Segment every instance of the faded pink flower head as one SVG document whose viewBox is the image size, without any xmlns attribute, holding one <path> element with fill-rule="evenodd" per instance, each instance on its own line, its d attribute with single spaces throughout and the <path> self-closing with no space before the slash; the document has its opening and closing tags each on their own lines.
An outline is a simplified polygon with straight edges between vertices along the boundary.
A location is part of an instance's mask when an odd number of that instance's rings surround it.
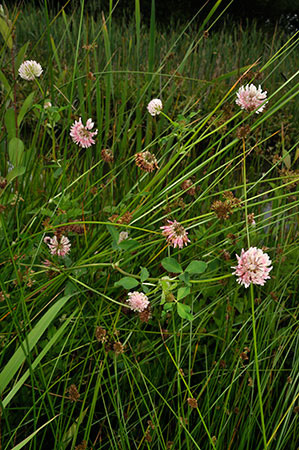
<svg viewBox="0 0 299 450">
<path fill-rule="evenodd" d="M 88 119 L 85 127 L 82 123 L 81 116 L 77 122 L 75 119 L 75 122 L 72 126 L 70 131 L 70 135 L 72 138 L 74 143 L 82 147 L 83 148 L 87 148 L 91 146 L 91 145 L 96 143 L 93 139 L 93 136 L 97 135 L 98 131 L 97 129 L 93 132 L 90 130 L 94 127 L 94 123 L 91 118 Z"/>
<path fill-rule="evenodd" d="M 268 267 L 271 265 L 271 261 L 267 253 L 264 253 L 262 250 L 255 247 L 250 247 L 247 251 L 241 250 L 241 256 L 236 255 L 238 261 L 238 265 L 232 268 L 236 271 L 232 273 L 238 277 L 238 283 L 245 286 L 246 289 L 251 283 L 263 286 L 266 280 L 270 278 L 269 273 L 273 267 Z"/>
<path fill-rule="evenodd" d="M 179 248 L 183 248 L 184 244 L 187 246 L 188 242 L 192 242 L 187 238 L 188 233 L 182 225 L 178 222 L 176 220 L 172 221 L 168 220 L 169 225 L 164 226 L 159 228 L 163 229 L 162 233 L 167 239 L 168 243 L 174 247 L 175 249 L 178 245 Z"/>
<path fill-rule="evenodd" d="M 150 101 L 147 107 L 148 110 L 151 115 L 154 116 L 159 115 L 163 107 L 162 101 L 159 99 L 154 99 Z"/>
<path fill-rule="evenodd" d="M 267 91 L 263 92 L 261 86 L 257 87 L 252 84 L 244 86 L 241 86 L 237 93 L 236 104 L 240 106 L 242 110 L 243 109 L 247 111 L 255 111 L 258 115 L 258 113 L 262 112 L 266 105 L 265 99 L 267 98 Z"/>
<path fill-rule="evenodd" d="M 135 291 L 136 292 L 128 293 L 128 299 L 126 300 L 130 307 L 133 311 L 141 312 L 145 310 L 149 305 L 150 303 L 147 296 L 143 293 Z"/>
<path fill-rule="evenodd" d="M 58 254 L 56 255 L 63 257 L 67 255 L 70 251 L 71 244 L 68 238 L 62 235 L 59 243 L 56 235 L 52 239 L 48 236 L 44 237 L 44 241 L 48 246 L 52 255 Z"/>
<path fill-rule="evenodd" d="M 43 70 L 40 64 L 33 60 L 27 60 L 22 63 L 19 68 L 18 72 L 20 77 L 28 81 L 33 81 L 35 78 L 40 77 L 41 73 L 42 75 Z"/>
</svg>

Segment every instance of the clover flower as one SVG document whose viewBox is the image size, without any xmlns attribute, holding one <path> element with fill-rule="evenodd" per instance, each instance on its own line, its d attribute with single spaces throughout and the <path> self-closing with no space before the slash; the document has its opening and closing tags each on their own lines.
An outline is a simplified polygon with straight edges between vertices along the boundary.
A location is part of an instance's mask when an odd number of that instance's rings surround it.
<svg viewBox="0 0 299 450">
<path fill-rule="evenodd" d="M 135 156 L 135 161 L 137 166 L 141 169 L 147 172 L 151 172 L 156 169 L 160 169 L 159 168 L 155 155 L 149 152 L 149 151 L 146 151 L 138 153 Z"/>
<path fill-rule="evenodd" d="M 144 311 L 149 305 L 150 303 L 147 296 L 143 293 L 135 291 L 136 292 L 128 293 L 128 299 L 126 300 L 129 305 L 131 310 L 135 311 L 140 312 Z"/>
<path fill-rule="evenodd" d="M 188 233 L 182 225 L 178 222 L 176 220 L 172 221 L 168 220 L 169 225 L 164 226 L 159 228 L 163 229 L 162 233 L 167 239 L 168 243 L 174 247 L 175 249 L 178 245 L 179 248 L 183 248 L 183 246 L 188 244 L 188 242 L 192 242 L 187 237 Z"/>
<path fill-rule="evenodd" d="M 240 106 L 242 110 L 243 109 L 247 111 L 255 111 L 257 114 L 263 111 L 266 105 L 265 99 L 267 98 L 267 91 L 263 92 L 261 86 L 257 87 L 252 84 L 244 86 L 241 86 L 237 93 L 236 104 Z"/>
<path fill-rule="evenodd" d="M 128 232 L 124 231 L 121 231 L 119 234 L 118 244 L 119 244 L 123 241 L 128 239 L 129 237 L 129 236 Z"/>
<path fill-rule="evenodd" d="M 154 116 L 159 115 L 163 107 L 162 101 L 159 99 L 152 99 L 149 103 L 147 107 L 148 110 L 151 115 Z"/>
<path fill-rule="evenodd" d="M 271 261 L 267 253 L 264 253 L 262 250 L 255 247 L 250 247 L 247 251 L 241 250 L 241 256 L 236 255 L 238 262 L 238 266 L 232 267 L 236 271 L 232 273 L 238 277 L 237 282 L 247 288 L 251 283 L 263 286 L 266 280 L 270 278 L 269 273 L 273 267 L 268 267 L 271 265 Z"/>
<path fill-rule="evenodd" d="M 94 123 L 90 117 L 86 122 L 86 126 L 84 126 L 80 116 L 79 121 L 74 120 L 76 121 L 75 122 L 72 126 L 70 131 L 70 135 L 72 138 L 74 143 L 82 147 L 83 148 L 89 148 L 92 144 L 96 144 L 93 138 L 93 136 L 97 135 L 98 131 L 97 129 L 93 132 L 90 130 L 94 127 Z"/>
<path fill-rule="evenodd" d="M 48 246 L 52 255 L 58 254 L 56 255 L 63 257 L 67 255 L 70 251 L 71 244 L 68 238 L 62 235 L 60 239 L 60 241 L 59 242 L 56 235 L 52 239 L 48 236 L 44 237 L 44 241 Z"/>
<path fill-rule="evenodd" d="M 35 78 L 40 77 L 41 73 L 42 75 L 43 70 L 40 64 L 33 60 L 27 60 L 22 63 L 19 68 L 18 72 L 20 77 L 28 81 L 33 81 Z"/>
</svg>

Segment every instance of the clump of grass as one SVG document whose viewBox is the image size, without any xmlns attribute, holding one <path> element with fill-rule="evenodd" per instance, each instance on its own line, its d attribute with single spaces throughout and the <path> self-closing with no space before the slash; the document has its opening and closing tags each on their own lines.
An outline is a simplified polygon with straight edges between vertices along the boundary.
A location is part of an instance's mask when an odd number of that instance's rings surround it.
<svg viewBox="0 0 299 450">
<path fill-rule="evenodd" d="M 0 315 L 2 346 L 0 379 L 2 448 L 78 448 L 187 448 L 256 448 L 295 449 L 298 396 L 296 383 L 298 370 L 297 346 L 298 236 L 298 143 L 295 131 L 298 87 L 295 70 L 297 35 L 274 32 L 272 37 L 256 27 L 241 30 L 238 26 L 213 32 L 213 23 L 222 17 L 216 2 L 205 22 L 195 30 L 191 24 L 168 32 L 156 28 L 153 2 L 150 28 L 143 27 L 137 0 L 134 20 L 122 24 L 114 22 L 112 4 L 110 14 L 94 19 L 83 8 L 67 15 L 63 9 L 53 18 L 46 7 L 36 11 L 28 5 L 21 11 L 4 11 L 0 23 L 2 38 L 0 83 L 2 92 L 1 175 L 0 184 L 1 236 Z M 271 278 L 262 286 L 241 287 L 232 273 L 237 263 L 236 256 L 249 247 L 261 248 L 272 260 Z M 268 91 L 266 110 L 259 114 L 241 110 L 235 102 L 239 86 L 253 83 Z M 71 125 L 81 117 L 85 127 L 91 118 L 95 128 L 76 129 L 83 133 L 99 130 L 89 148 L 75 145 L 70 135 Z M 43 73 L 30 82 L 19 77 L 18 70 L 23 60 L 36 60 L 43 66 Z M 145 107 L 153 97 L 162 100 L 163 110 L 152 118 Z M 170 237 L 170 225 L 183 239 Z M 127 301 L 134 291 L 135 303 Z M 32 28 L 33 13 L 38 19 Z"/>
</svg>

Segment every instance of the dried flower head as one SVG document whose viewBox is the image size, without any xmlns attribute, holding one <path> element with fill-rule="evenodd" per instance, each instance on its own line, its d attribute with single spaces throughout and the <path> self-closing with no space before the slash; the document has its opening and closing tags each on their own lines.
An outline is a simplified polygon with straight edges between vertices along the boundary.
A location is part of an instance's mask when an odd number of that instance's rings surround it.
<svg viewBox="0 0 299 450">
<path fill-rule="evenodd" d="M 75 384 L 72 384 L 69 388 L 68 393 L 69 391 L 69 398 L 72 402 L 76 402 L 80 397 L 80 395 L 77 388 Z"/>
<path fill-rule="evenodd" d="M 159 99 L 155 98 L 150 101 L 147 107 L 148 110 L 151 115 L 154 116 L 159 115 L 163 107 L 162 101 Z"/>
<path fill-rule="evenodd" d="M 108 148 L 104 149 L 102 149 L 101 154 L 102 160 L 108 163 L 115 161 L 114 160 L 114 156 L 112 150 Z"/>
<path fill-rule="evenodd" d="M 97 135 L 98 131 L 97 129 L 93 132 L 90 130 L 94 127 L 94 123 L 91 118 L 88 119 L 85 127 L 82 123 L 81 116 L 77 122 L 75 119 L 75 123 L 72 126 L 70 131 L 70 135 L 72 138 L 74 143 L 78 145 L 83 148 L 89 148 L 92 144 L 96 144 L 93 138 L 93 136 Z"/>
<path fill-rule="evenodd" d="M 198 403 L 196 399 L 194 398 L 188 398 L 187 400 L 188 404 L 192 409 L 196 409 L 198 407 Z"/>
<path fill-rule="evenodd" d="M 249 215 L 248 213 L 247 220 L 248 218 L 248 223 L 253 226 L 257 225 L 256 224 L 254 217 L 254 213 L 250 213 Z"/>
<path fill-rule="evenodd" d="M 160 169 L 159 168 L 155 155 L 149 152 L 150 151 L 146 151 L 144 152 L 140 152 L 135 155 L 135 159 L 136 165 L 146 172 L 151 172 L 156 169 Z"/>
<path fill-rule="evenodd" d="M 257 114 L 263 111 L 267 102 L 265 102 L 267 95 L 267 91 L 263 92 L 260 85 L 257 89 L 255 85 L 251 84 L 245 86 L 241 86 L 237 93 L 236 104 L 240 106 L 242 110 L 243 109 L 247 111 L 255 111 Z"/>
<path fill-rule="evenodd" d="M 182 225 L 178 222 L 176 220 L 172 221 L 168 220 L 169 225 L 164 226 L 159 228 L 163 229 L 162 233 L 166 238 L 169 244 L 173 246 L 175 249 L 178 245 L 179 248 L 183 248 L 183 246 L 188 244 L 188 242 L 192 242 L 187 237 L 188 233 Z"/>
<path fill-rule="evenodd" d="M 118 355 L 122 353 L 124 353 L 124 347 L 122 343 L 120 342 L 115 342 L 113 345 L 113 350 L 116 355 Z"/>
<path fill-rule="evenodd" d="M 87 448 L 87 441 L 85 440 L 83 440 L 80 444 L 75 447 L 75 450 L 86 450 Z"/>
<path fill-rule="evenodd" d="M 43 70 L 40 64 L 33 60 L 27 60 L 22 63 L 19 68 L 18 72 L 20 77 L 28 81 L 33 81 L 35 78 L 40 77 L 41 73 L 42 75 Z"/>
<path fill-rule="evenodd" d="M 144 323 L 148 323 L 152 316 L 151 311 L 150 304 L 146 309 L 141 312 L 139 312 L 139 317 L 140 321 Z"/>
<path fill-rule="evenodd" d="M 228 219 L 229 217 L 233 212 L 234 208 L 239 207 L 241 203 L 241 200 L 235 197 L 231 191 L 229 191 L 222 194 L 225 199 L 225 201 L 217 200 L 211 205 L 211 210 L 213 210 L 219 219 Z"/>
<path fill-rule="evenodd" d="M 100 342 L 103 343 L 107 341 L 108 339 L 107 330 L 99 326 L 96 327 L 95 335 L 96 339 Z"/>
<path fill-rule="evenodd" d="M 236 255 L 238 261 L 238 265 L 232 268 L 236 271 L 232 273 L 238 277 L 238 283 L 245 286 L 246 289 L 251 283 L 263 286 L 266 280 L 270 279 L 269 272 L 272 270 L 271 261 L 267 253 L 264 253 L 262 250 L 255 247 L 250 247 L 247 251 L 241 250 L 241 256 Z"/>
<path fill-rule="evenodd" d="M 6 187 L 7 183 L 7 179 L 1 176 L 0 179 L 0 189 L 4 189 Z"/>
<path fill-rule="evenodd" d="M 247 137 L 250 134 L 251 130 L 249 125 L 245 125 L 240 127 L 239 127 L 236 132 L 237 137 L 240 139 Z"/>
<path fill-rule="evenodd" d="M 63 257 L 67 255 L 70 251 L 71 244 L 70 243 L 69 239 L 65 236 L 61 236 L 60 241 L 59 242 L 56 235 L 52 239 L 48 236 L 44 237 L 44 241 L 48 246 L 52 255 L 58 254 L 56 255 Z"/>
<path fill-rule="evenodd" d="M 186 191 L 189 195 L 194 196 L 195 196 L 196 192 L 196 188 L 193 184 L 193 183 L 191 179 L 186 179 L 188 180 L 183 181 L 181 185 L 182 190 Z"/>
<path fill-rule="evenodd" d="M 110 217 L 109 218 L 108 220 L 115 223 L 115 222 L 121 224 L 129 224 L 132 220 L 133 214 L 128 211 L 120 217 L 118 214 L 115 214 Z"/>
<path fill-rule="evenodd" d="M 149 305 L 150 303 L 147 296 L 143 293 L 135 291 L 135 292 L 128 293 L 128 298 L 126 301 L 129 305 L 132 310 L 137 312 L 141 312 L 145 310 Z"/>
</svg>

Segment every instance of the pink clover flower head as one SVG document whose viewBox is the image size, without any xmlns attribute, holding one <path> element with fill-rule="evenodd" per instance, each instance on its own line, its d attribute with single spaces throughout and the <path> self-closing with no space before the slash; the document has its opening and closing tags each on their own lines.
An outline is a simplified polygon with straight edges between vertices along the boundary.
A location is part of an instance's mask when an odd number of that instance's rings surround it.
<svg viewBox="0 0 299 450">
<path fill-rule="evenodd" d="M 143 311 L 148 307 L 150 303 L 147 296 L 144 293 L 135 291 L 136 292 L 132 292 L 128 293 L 128 299 L 126 300 L 129 305 L 131 310 L 138 312 L 142 312 Z"/>
<path fill-rule="evenodd" d="M 96 144 L 93 138 L 93 136 L 97 135 L 98 131 L 97 129 L 93 132 L 91 131 L 94 125 L 94 123 L 90 117 L 86 122 L 86 126 L 84 126 L 80 116 L 79 121 L 74 120 L 76 121 L 75 122 L 72 126 L 70 131 L 70 135 L 72 138 L 74 143 L 82 147 L 83 148 L 89 148 L 92 144 Z"/>
<path fill-rule="evenodd" d="M 243 109 L 247 111 L 255 111 L 257 114 L 263 111 L 266 105 L 265 99 L 267 98 L 267 91 L 263 92 L 260 84 L 257 89 L 254 84 L 249 84 L 251 85 L 241 86 L 237 93 L 236 104 L 240 106 L 242 110 Z"/>
<path fill-rule="evenodd" d="M 250 247 L 247 251 L 241 250 L 241 256 L 236 255 L 238 262 L 238 266 L 232 267 L 236 271 L 232 273 L 238 277 L 237 283 L 243 285 L 248 288 L 251 283 L 263 286 L 268 278 L 270 279 L 269 273 L 272 269 L 271 263 L 272 263 L 267 253 L 264 253 L 262 250 L 255 247 Z"/>
<path fill-rule="evenodd" d="M 35 78 L 40 77 L 41 73 L 42 75 L 43 70 L 40 64 L 33 60 L 27 60 L 22 63 L 19 68 L 18 72 L 20 77 L 28 81 L 33 81 Z"/>
<path fill-rule="evenodd" d="M 58 254 L 56 255 L 63 257 L 67 255 L 70 251 L 71 244 L 69 240 L 66 236 L 61 236 L 61 237 L 59 242 L 56 235 L 52 239 L 48 236 L 44 237 L 44 241 L 48 246 L 52 255 Z"/>
<path fill-rule="evenodd" d="M 187 237 L 188 233 L 182 225 L 178 222 L 176 220 L 172 221 L 168 220 L 169 225 L 164 226 L 159 228 L 163 229 L 162 233 L 166 238 L 169 244 L 173 246 L 175 249 L 178 245 L 179 248 L 183 248 L 183 246 L 188 244 L 188 242 L 192 242 Z"/>
<path fill-rule="evenodd" d="M 154 116 L 159 115 L 163 107 L 162 101 L 159 99 L 152 99 L 149 103 L 147 107 L 148 110 L 151 115 Z"/>
</svg>

